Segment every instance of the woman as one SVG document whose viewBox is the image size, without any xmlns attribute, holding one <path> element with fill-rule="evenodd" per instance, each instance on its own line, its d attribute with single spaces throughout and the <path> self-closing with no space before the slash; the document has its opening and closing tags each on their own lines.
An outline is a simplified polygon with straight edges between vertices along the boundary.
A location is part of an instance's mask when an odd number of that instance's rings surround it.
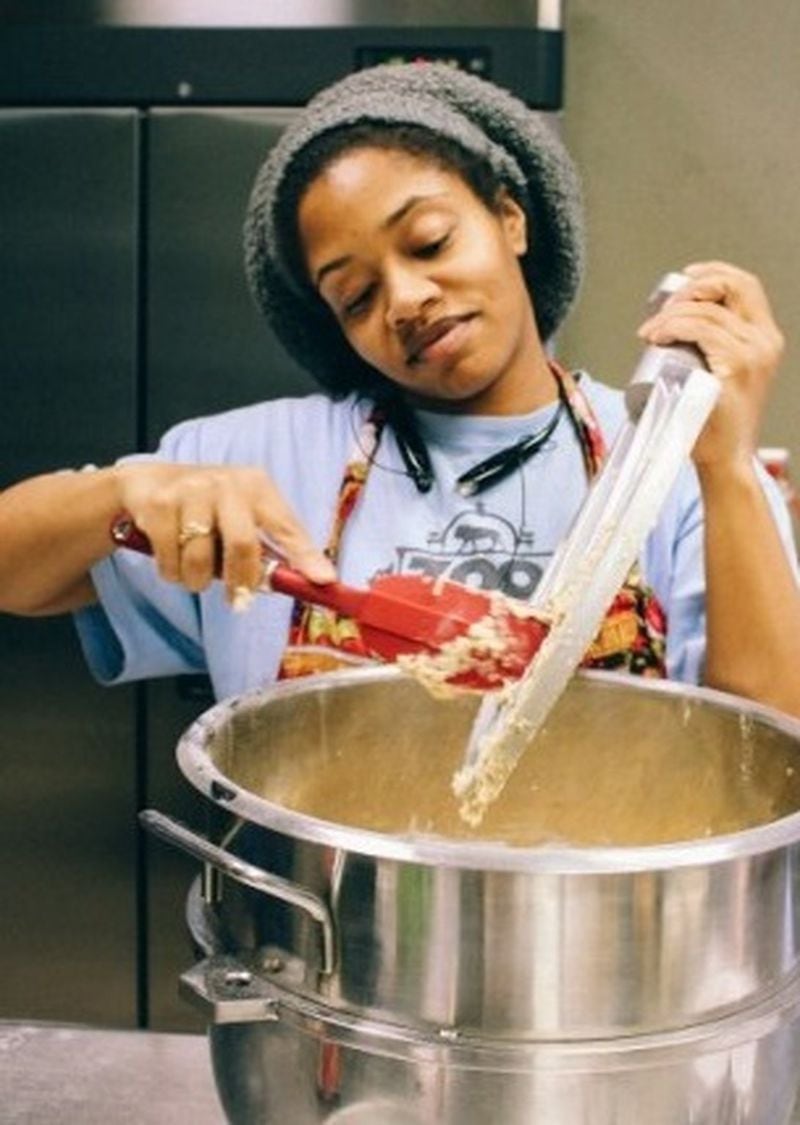
<svg viewBox="0 0 800 1125">
<path fill-rule="evenodd" d="M 364 584 L 379 571 L 423 571 L 527 596 L 569 525 L 624 415 L 621 395 L 583 375 L 573 377 L 550 358 L 546 346 L 575 296 L 582 270 L 581 215 L 575 174 L 561 145 L 535 113 L 490 84 L 440 65 L 383 67 L 353 75 L 318 96 L 272 151 L 257 179 L 246 221 L 246 265 L 254 294 L 288 350 L 315 374 L 329 394 L 273 402 L 183 424 L 166 435 L 157 453 L 90 472 L 63 472 L 24 482 L 0 495 L 0 609 L 31 614 L 74 611 L 93 672 L 106 681 L 207 670 L 220 697 L 365 654 L 353 623 L 295 608 L 283 596 L 257 597 L 246 614 L 230 613 L 230 603 L 258 584 L 263 539 L 310 578 Z M 783 345 L 758 280 L 725 263 L 707 262 L 686 267 L 689 283 L 639 330 L 646 343 L 694 342 L 724 384 L 720 401 L 702 436 L 614 610 L 615 627 L 603 630 L 586 659 L 589 664 L 706 682 L 800 715 L 800 692 L 794 672 L 800 653 L 800 605 L 785 511 L 754 462 L 759 418 Z M 109 525 L 119 511 L 128 511 L 153 543 L 155 561 L 111 548 Z M 223 583 L 212 580 L 220 540 Z"/>
</svg>

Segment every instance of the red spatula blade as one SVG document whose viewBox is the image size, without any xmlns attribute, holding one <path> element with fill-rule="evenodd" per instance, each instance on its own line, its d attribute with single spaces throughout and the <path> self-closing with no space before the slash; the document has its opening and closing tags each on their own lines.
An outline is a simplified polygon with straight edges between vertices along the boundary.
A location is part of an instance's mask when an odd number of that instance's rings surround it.
<svg viewBox="0 0 800 1125">
<path fill-rule="evenodd" d="M 317 585 L 291 568 L 270 558 L 265 560 L 263 590 L 280 592 L 310 603 L 326 606 L 356 621 L 367 650 L 384 661 L 395 661 L 401 657 L 430 658 L 427 667 L 418 669 L 443 683 L 478 690 L 492 690 L 520 677 L 550 630 L 548 624 L 525 613 L 521 604 L 456 583 L 415 575 L 389 575 L 376 578 L 366 589 L 359 589 L 337 582 Z M 153 553 L 149 539 L 124 513 L 112 523 L 111 534 L 115 543 L 142 553 Z"/>
<path fill-rule="evenodd" d="M 505 683 L 519 678 L 540 647 L 550 628 L 546 622 L 525 614 L 522 606 L 498 594 L 490 594 L 456 583 L 411 575 L 395 575 L 376 578 L 370 586 L 358 620 L 365 642 L 387 659 L 417 653 L 441 658 L 438 662 L 444 682 L 457 686 L 483 690 L 501 687 Z"/>
</svg>

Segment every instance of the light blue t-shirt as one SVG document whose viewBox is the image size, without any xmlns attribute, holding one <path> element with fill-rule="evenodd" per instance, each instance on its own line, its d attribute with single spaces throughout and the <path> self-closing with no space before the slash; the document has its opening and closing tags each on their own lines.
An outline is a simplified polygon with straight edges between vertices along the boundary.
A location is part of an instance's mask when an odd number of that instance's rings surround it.
<svg viewBox="0 0 800 1125">
<path fill-rule="evenodd" d="M 418 426 L 431 456 L 436 482 L 423 496 L 406 473 L 391 429 L 385 430 L 364 489 L 346 527 L 338 565 L 341 581 L 361 587 L 379 573 L 424 573 L 528 598 L 586 494 L 587 480 L 581 449 L 566 410 L 546 444 L 519 470 L 472 499 L 463 498 L 454 487 L 458 476 L 491 454 L 546 426 L 555 408 L 550 406 L 526 416 L 476 418 L 418 411 Z M 218 699 L 262 686 L 274 680 L 290 624 L 291 600 L 279 594 L 258 595 L 246 613 L 231 612 L 218 581 L 198 596 L 159 578 L 151 559 L 120 548 L 92 570 L 100 603 L 75 615 L 80 637 L 93 674 L 106 683 L 185 673 L 208 672 Z M 300 399 L 282 399 L 183 423 L 167 432 L 153 458 L 165 461 L 259 466 L 269 474 L 320 547 L 327 543 L 344 469 L 356 448 L 369 405 L 353 397 L 336 402 L 320 394 Z M 702 508 L 695 471 L 687 464 L 670 494 L 640 559 L 645 580 L 652 586 L 668 616 L 667 666 L 671 678 L 698 683 L 702 669 L 705 630 Z M 580 381 L 609 444 L 626 416 L 622 394 L 583 375 Z M 762 474 L 788 550 L 793 551 L 791 527 L 785 504 L 771 481 Z"/>
</svg>

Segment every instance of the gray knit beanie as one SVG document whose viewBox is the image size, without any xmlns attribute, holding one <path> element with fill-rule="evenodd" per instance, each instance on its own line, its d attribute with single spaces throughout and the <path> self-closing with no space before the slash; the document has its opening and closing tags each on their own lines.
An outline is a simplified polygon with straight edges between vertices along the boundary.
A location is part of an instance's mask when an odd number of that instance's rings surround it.
<svg viewBox="0 0 800 1125">
<path fill-rule="evenodd" d="M 540 335 L 545 341 L 555 333 L 576 295 L 583 271 L 583 225 L 579 183 L 572 161 L 547 120 L 511 94 L 489 82 L 443 64 L 383 65 L 354 73 L 319 93 L 287 128 L 269 154 L 255 180 L 245 222 L 245 269 L 254 298 L 289 354 L 325 386 L 337 393 L 373 388 L 383 380 L 352 351 L 332 313 L 293 264 L 286 250 L 285 216 L 298 200 L 285 198 L 287 177 L 301 151 L 323 134 L 362 122 L 420 126 L 446 137 L 471 154 L 484 160 L 525 210 L 531 231 L 530 248 L 521 263 L 532 296 Z"/>
</svg>

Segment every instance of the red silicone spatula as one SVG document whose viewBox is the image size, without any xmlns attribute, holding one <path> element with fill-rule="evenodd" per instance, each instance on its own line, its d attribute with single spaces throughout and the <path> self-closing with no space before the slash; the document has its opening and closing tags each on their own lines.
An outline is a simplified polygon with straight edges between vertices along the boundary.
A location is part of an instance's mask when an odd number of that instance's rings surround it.
<svg viewBox="0 0 800 1125">
<path fill-rule="evenodd" d="M 378 577 L 365 589 L 354 588 L 337 581 L 319 585 L 265 553 L 264 574 L 259 591 L 283 593 L 305 602 L 325 606 L 356 621 L 367 649 L 381 660 L 394 661 L 400 656 L 428 655 L 434 659 L 429 670 L 442 681 L 455 686 L 490 691 L 520 677 L 545 638 L 549 627 L 545 621 L 525 614 L 525 606 L 495 593 L 491 595 L 456 583 L 414 575 L 393 575 Z M 152 552 L 150 541 L 127 514 L 122 514 L 113 521 L 110 535 L 117 545 L 148 554 Z"/>
</svg>

